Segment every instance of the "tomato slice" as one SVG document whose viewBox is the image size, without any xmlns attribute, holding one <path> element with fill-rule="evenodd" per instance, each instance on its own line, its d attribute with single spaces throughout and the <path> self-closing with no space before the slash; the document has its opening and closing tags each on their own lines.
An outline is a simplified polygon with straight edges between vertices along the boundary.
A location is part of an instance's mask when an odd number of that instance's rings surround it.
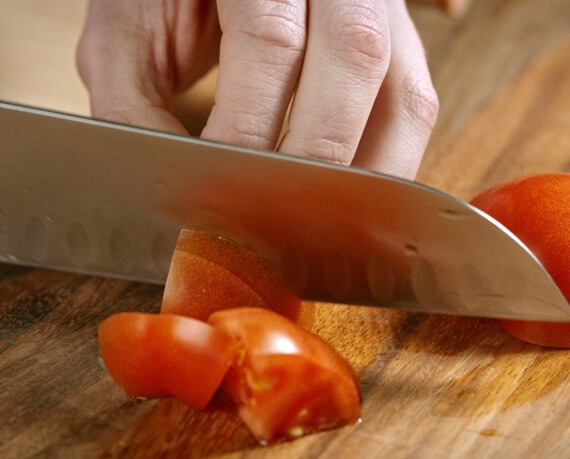
<svg viewBox="0 0 570 459">
<path fill-rule="evenodd" d="M 529 321 L 509 319 L 499 319 L 500 324 L 505 331 L 511 335 L 519 339 L 527 342 L 544 346 L 563 348 L 570 348 L 570 323 L 564 322 L 559 322 Z"/>
<path fill-rule="evenodd" d="M 131 396 L 153 398 L 173 395 L 196 409 L 203 409 L 219 387 L 236 355 L 236 343 L 227 333 L 204 322 L 181 316 L 152 314 L 133 312 L 125 312 L 110 316 L 99 325 L 98 332 L 100 351 L 106 368 L 113 379 Z"/>
<path fill-rule="evenodd" d="M 497 220 L 514 233 L 533 253 L 542 263 L 567 300 L 570 300 L 570 173 L 544 173 L 523 177 L 502 183 L 484 191 L 470 202 Z M 570 348 L 570 323 L 565 323 L 500 319 L 500 324 L 506 332 L 521 340 L 546 346 Z"/>
<path fill-rule="evenodd" d="M 265 308 L 267 304 L 256 292 L 238 277 L 223 267 L 215 263 L 196 255 L 177 250 L 173 257 L 165 288 L 161 309 L 161 313 L 182 315 L 204 321 L 215 311 L 240 306 Z"/>
<path fill-rule="evenodd" d="M 239 407 L 239 415 L 260 442 L 265 443 L 283 439 L 292 439 L 309 433 L 356 422 L 360 417 L 360 388 L 357 376 L 348 362 L 326 341 L 300 327 L 291 321 L 267 309 L 241 308 L 216 312 L 209 319 L 209 323 L 231 335 L 239 344 L 237 356 L 222 385 L 225 392 Z"/>
<path fill-rule="evenodd" d="M 262 307 L 269 308 L 293 320 L 308 329 L 312 326 L 314 318 L 314 309 L 311 303 L 303 304 L 292 285 L 287 279 L 273 264 L 246 248 L 229 239 L 210 233 L 193 230 L 181 230 L 175 249 L 165 287 L 161 309 L 161 313 L 176 314 L 206 320 L 215 311 L 239 307 Z"/>
</svg>

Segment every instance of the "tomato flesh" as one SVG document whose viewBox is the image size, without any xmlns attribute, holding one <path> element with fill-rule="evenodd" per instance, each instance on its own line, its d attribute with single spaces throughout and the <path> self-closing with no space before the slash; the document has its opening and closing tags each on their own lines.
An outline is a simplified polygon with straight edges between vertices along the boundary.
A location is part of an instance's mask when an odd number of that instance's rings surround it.
<svg viewBox="0 0 570 459">
<path fill-rule="evenodd" d="M 225 392 L 238 406 L 240 417 L 260 442 L 266 443 L 278 440 L 295 438 L 309 433 L 356 422 L 360 417 L 360 388 L 357 376 L 348 362 L 328 343 L 316 335 L 306 331 L 289 320 L 267 309 L 240 308 L 216 312 L 210 317 L 209 323 L 231 335 L 239 344 L 237 356 L 222 385 Z"/>
<path fill-rule="evenodd" d="M 194 408 L 203 409 L 221 385 L 230 398 L 238 404 L 240 416 L 260 442 L 265 443 L 284 438 L 294 438 L 313 432 L 355 422 L 360 418 L 360 388 L 357 376 L 348 362 L 327 342 L 303 328 L 313 326 L 314 306 L 310 303 L 303 304 L 290 283 L 271 263 L 232 241 L 207 233 L 183 230 L 180 235 L 167 279 L 160 314 L 122 313 L 111 316 L 100 324 L 98 329 L 101 354 L 110 376 L 130 395 L 151 398 L 173 395 Z"/>
<path fill-rule="evenodd" d="M 220 385 L 235 357 L 237 343 L 226 333 L 204 322 L 181 316 L 125 312 L 110 316 L 99 325 L 98 332 L 100 351 L 106 368 L 111 376 L 129 395 L 150 398 L 163 397 L 171 395 L 175 396 L 196 409 L 204 409 Z"/>
<path fill-rule="evenodd" d="M 533 253 L 542 263 L 569 303 L 570 301 L 570 173 L 544 173 L 517 179 L 500 184 L 482 193 L 472 200 L 472 204 L 496 219 L 515 234 Z M 506 332 L 524 341 L 547 346 L 570 348 L 570 323 L 501 319 L 500 324 Z"/>
<path fill-rule="evenodd" d="M 162 313 L 177 314 L 205 320 L 215 311 L 239 307 L 260 307 L 269 308 L 293 320 L 308 329 L 313 325 L 314 311 L 310 303 L 303 304 L 292 285 L 282 273 L 270 262 L 235 242 L 214 234 L 193 230 L 182 230 L 175 249 L 165 287 L 161 309 Z"/>
</svg>

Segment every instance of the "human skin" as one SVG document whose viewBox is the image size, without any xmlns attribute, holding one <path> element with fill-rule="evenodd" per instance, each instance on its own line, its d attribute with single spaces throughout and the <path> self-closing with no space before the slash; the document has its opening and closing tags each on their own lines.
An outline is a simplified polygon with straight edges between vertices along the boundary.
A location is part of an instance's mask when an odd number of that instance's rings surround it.
<svg viewBox="0 0 570 459">
<path fill-rule="evenodd" d="M 187 133 L 172 110 L 175 95 L 187 89 L 218 62 L 219 69 L 214 105 L 202 134 L 203 138 L 237 145 L 353 165 L 414 179 L 437 116 L 438 100 L 432 84 L 422 45 L 403 0 L 166 0 L 91 0 L 84 30 L 77 49 L 77 61 L 80 74 L 89 91 L 93 117 L 180 133 Z M 279 136 L 292 100 L 285 136 Z"/>
</svg>

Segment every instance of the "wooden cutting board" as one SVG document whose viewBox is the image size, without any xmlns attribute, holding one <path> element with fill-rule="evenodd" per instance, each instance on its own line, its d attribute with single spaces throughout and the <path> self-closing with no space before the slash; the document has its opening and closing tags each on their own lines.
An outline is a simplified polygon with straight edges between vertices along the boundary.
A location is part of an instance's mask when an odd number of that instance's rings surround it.
<svg viewBox="0 0 570 459">
<path fill-rule="evenodd" d="M 318 318 L 314 331 L 333 343 L 353 364 L 361 379 L 363 390 L 363 420 L 361 424 L 270 448 L 258 447 L 221 395 L 204 413 L 196 412 L 173 399 L 158 403 L 128 429 L 105 455 L 111 457 L 140 452 L 150 456 L 168 453 L 176 457 L 190 454 L 194 457 L 224 454 L 251 457 L 313 457 L 319 453 L 329 457 L 410 457 L 480 457 L 509 452 L 512 457 L 570 454 L 570 351 L 544 349 L 519 342 L 503 333 L 496 321 L 318 304 Z M 508 177 L 545 170 L 570 170 L 570 35 L 533 64 L 522 78 L 470 123 L 452 142 L 434 151 L 419 178 L 466 200 L 482 189 Z M 458 173 L 467 178 L 457 181 Z"/>
<path fill-rule="evenodd" d="M 483 190 L 501 181 L 523 175 L 548 171 L 570 171 L 570 34 L 539 57 L 513 85 L 477 116 L 451 141 L 432 146 L 422 165 L 418 180 L 467 201 Z"/>
<path fill-rule="evenodd" d="M 0 265 L 0 457 L 116 457 L 260 457 L 278 458 L 349 457 L 494 458 L 499 457 L 570 458 L 570 351 L 547 349 L 517 341 L 503 333 L 495 320 L 424 314 L 318 303 L 315 331 L 335 345 L 354 364 L 363 388 L 362 423 L 271 447 L 259 447 L 221 395 L 203 412 L 198 412 L 173 399 L 143 401 L 128 398 L 109 378 L 98 361 L 96 326 L 105 317 L 120 310 L 158 311 L 162 288 L 121 281 Z M 494 183 L 517 175 L 547 170 L 570 171 L 570 37 L 565 38 L 534 61 L 521 77 L 451 139 L 430 146 L 418 180 L 466 199 Z"/>
</svg>

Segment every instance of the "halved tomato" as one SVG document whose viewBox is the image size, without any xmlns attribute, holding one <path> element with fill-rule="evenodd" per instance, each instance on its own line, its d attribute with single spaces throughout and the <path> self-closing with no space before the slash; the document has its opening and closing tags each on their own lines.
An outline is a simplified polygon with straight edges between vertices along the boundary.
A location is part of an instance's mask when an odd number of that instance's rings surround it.
<svg viewBox="0 0 570 459">
<path fill-rule="evenodd" d="M 196 409 L 204 409 L 220 385 L 235 357 L 236 351 L 236 343 L 227 333 L 204 322 L 185 317 L 173 315 L 125 312 L 110 316 L 99 325 L 98 332 L 100 351 L 106 368 L 113 379 L 131 396 L 153 398 L 173 395 Z"/>
<path fill-rule="evenodd" d="M 231 335 L 239 343 L 237 357 L 222 384 L 224 391 L 239 406 L 239 415 L 260 442 L 271 442 L 283 438 L 295 438 L 309 433 L 356 422 L 360 417 L 360 388 L 357 376 L 348 362 L 326 341 L 296 325 L 291 321 L 267 309 L 238 308 L 216 312 L 209 319 L 209 323 Z"/>
<path fill-rule="evenodd" d="M 496 219 L 514 233 L 533 253 L 542 263 L 567 300 L 570 301 L 570 173 L 543 173 L 517 179 L 500 184 L 482 193 L 472 200 L 472 204 Z M 546 346 L 570 348 L 570 323 L 565 323 L 501 319 L 500 323 L 506 332 L 522 340 Z"/>
<path fill-rule="evenodd" d="M 301 302 L 293 286 L 287 279 L 273 264 L 246 248 L 229 239 L 210 233 L 193 230 L 181 230 L 165 286 L 161 313 L 176 314 L 206 320 L 215 311 L 239 307 L 262 307 L 269 308 L 293 320 L 308 329 L 313 325 L 314 311 L 312 304 Z"/>
</svg>

